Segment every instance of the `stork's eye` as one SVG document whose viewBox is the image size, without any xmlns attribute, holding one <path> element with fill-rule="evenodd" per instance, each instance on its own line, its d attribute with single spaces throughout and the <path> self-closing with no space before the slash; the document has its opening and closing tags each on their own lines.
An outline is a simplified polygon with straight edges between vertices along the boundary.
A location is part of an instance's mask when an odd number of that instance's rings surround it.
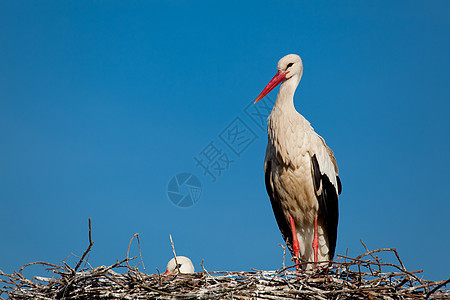
<svg viewBox="0 0 450 300">
<path fill-rule="evenodd" d="M 178 263 L 177 268 L 181 268 L 181 264 L 179 264 Z"/>
<path fill-rule="evenodd" d="M 292 66 L 293 64 L 294 63 L 289 63 L 286 68 L 286 70 Z"/>
</svg>

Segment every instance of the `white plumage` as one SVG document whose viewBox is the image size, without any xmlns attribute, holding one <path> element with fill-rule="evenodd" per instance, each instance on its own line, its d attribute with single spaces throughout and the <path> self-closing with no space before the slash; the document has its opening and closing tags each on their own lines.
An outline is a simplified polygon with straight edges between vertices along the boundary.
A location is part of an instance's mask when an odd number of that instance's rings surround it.
<svg viewBox="0 0 450 300">
<path fill-rule="evenodd" d="M 341 187 L 338 175 L 338 168 L 332 151 L 325 143 L 324 139 L 317 134 L 306 119 L 295 110 L 293 96 L 302 76 L 303 70 L 303 65 L 299 55 L 291 54 L 282 58 L 278 63 L 278 72 L 258 97 L 255 103 L 261 99 L 280 83 L 282 83 L 273 109 L 268 119 L 268 142 L 265 161 L 266 186 L 279 228 L 293 256 L 299 258 L 303 262 L 316 262 L 332 260 L 335 249 L 337 232 L 338 212 L 338 197 Z M 302 265 L 307 268 L 311 268 L 312 264 Z"/>
<path fill-rule="evenodd" d="M 166 272 L 163 274 L 175 274 L 179 272 L 179 273 L 186 274 L 193 274 L 195 270 L 191 260 L 188 258 L 184 256 L 177 256 L 175 261 L 175 258 L 172 258 L 168 263 L 166 268 Z"/>
</svg>

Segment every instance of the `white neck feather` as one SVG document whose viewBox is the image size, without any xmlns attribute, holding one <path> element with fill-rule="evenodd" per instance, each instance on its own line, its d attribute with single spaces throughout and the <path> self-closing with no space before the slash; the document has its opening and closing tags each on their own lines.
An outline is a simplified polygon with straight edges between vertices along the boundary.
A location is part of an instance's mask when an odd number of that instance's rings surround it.
<svg viewBox="0 0 450 300">
<path fill-rule="evenodd" d="M 310 123 L 300 114 L 295 110 L 294 103 L 294 93 L 300 81 L 301 75 L 295 75 L 282 83 L 273 109 L 268 119 L 268 127 L 269 143 L 272 144 L 273 148 L 278 155 L 277 155 L 286 165 L 295 164 L 298 155 L 293 147 L 301 146 L 304 141 L 301 132 L 310 129 Z M 291 144 L 294 140 L 297 144 Z"/>
<path fill-rule="evenodd" d="M 296 112 L 294 105 L 293 98 L 294 98 L 294 94 L 299 83 L 301 78 L 301 74 L 300 76 L 296 74 L 287 80 L 286 80 L 281 84 L 279 92 L 275 103 L 274 108 L 281 109 L 285 113 L 291 113 Z"/>
<path fill-rule="evenodd" d="M 295 75 L 290 78 L 282 83 L 279 90 L 276 101 L 274 106 L 273 111 L 277 111 L 277 116 L 280 117 L 288 115 L 297 115 L 298 113 L 295 108 L 294 103 L 294 94 L 302 76 Z"/>
</svg>

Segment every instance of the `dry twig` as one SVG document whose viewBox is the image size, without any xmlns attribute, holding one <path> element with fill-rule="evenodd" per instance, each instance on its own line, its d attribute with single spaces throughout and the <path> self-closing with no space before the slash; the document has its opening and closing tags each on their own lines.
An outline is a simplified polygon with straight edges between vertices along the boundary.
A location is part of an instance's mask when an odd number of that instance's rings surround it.
<svg viewBox="0 0 450 300">
<path fill-rule="evenodd" d="M 170 239 L 173 252 L 175 261 L 175 263 L 178 273 L 181 273 L 179 268 L 179 264 L 178 263 L 176 254 L 175 250 L 174 245 L 171 234 L 169 234 Z"/>
<path fill-rule="evenodd" d="M 338 255 L 338 262 L 332 262 L 328 268 L 318 268 L 312 271 L 294 271 L 295 264 L 275 271 L 254 270 L 249 272 L 207 271 L 201 263 L 203 271 L 190 275 L 182 274 L 172 277 L 167 277 L 156 274 L 145 274 L 130 266 L 129 262 L 137 257 L 129 258 L 129 246 L 126 258 L 107 267 L 103 266 L 81 271 L 76 271 L 91 247 L 87 249 L 74 269 L 64 262 L 58 265 L 42 262 L 36 262 L 25 265 L 18 271 L 8 275 L 0 270 L 0 282 L 4 284 L 0 289 L 0 300 L 4 299 L 3 292 L 11 299 L 67 299 L 148 299 L 152 298 L 167 299 L 268 299 L 276 300 L 291 299 L 450 299 L 450 292 L 446 287 L 450 280 L 430 281 L 419 278 L 416 274 L 422 271 L 406 271 L 398 253 L 394 248 L 379 249 L 370 251 L 366 247 L 366 253 L 353 258 L 346 255 Z M 53 273 L 51 277 L 37 276 L 28 280 L 22 273 L 25 267 L 38 264 Z M 383 262 L 375 253 L 394 254 L 397 259 L 397 263 Z M 176 258 L 172 237 L 171 239 L 173 253 Z M 396 271 L 385 271 L 394 267 Z M 90 246 L 94 243 L 90 240 Z"/>
<path fill-rule="evenodd" d="M 131 239 L 130 240 L 127 251 L 127 260 L 129 257 L 129 253 L 132 241 L 136 236 L 138 243 L 139 253 L 142 265 L 144 270 L 145 270 L 145 266 L 142 257 L 141 250 L 139 237 L 139 233 L 135 233 Z M 127 261 L 127 265 L 130 269 L 131 268 L 128 263 Z"/>
<path fill-rule="evenodd" d="M 88 247 L 83 254 L 81 258 L 77 264 L 74 270 L 72 271 L 76 272 L 78 269 L 80 265 L 83 261 L 86 255 L 91 251 L 91 247 L 93 246 L 94 242 L 93 240 L 92 242 L 91 231 L 91 218 L 88 219 L 89 225 L 89 245 Z"/>
</svg>

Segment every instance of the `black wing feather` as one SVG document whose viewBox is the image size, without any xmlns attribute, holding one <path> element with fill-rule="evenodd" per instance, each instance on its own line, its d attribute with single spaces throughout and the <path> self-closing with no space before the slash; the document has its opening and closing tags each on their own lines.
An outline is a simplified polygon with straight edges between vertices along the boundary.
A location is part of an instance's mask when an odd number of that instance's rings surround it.
<svg viewBox="0 0 450 300">
<path fill-rule="evenodd" d="M 279 199 L 279 195 L 275 187 L 272 189 L 271 178 L 271 169 L 272 165 L 270 160 L 266 162 L 265 179 L 265 183 L 267 192 L 269 196 L 273 211 L 280 231 L 285 241 L 288 248 L 293 256 L 295 256 L 292 245 L 292 234 L 289 223 L 287 221 L 281 206 L 281 203 Z"/>
<path fill-rule="evenodd" d="M 341 181 L 339 177 L 340 176 L 336 176 L 338 187 L 338 194 L 340 195 L 342 191 L 342 186 Z"/>
<path fill-rule="evenodd" d="M 319 215 L 324 225 L 328 240 L 329 246 L 329 260 L 332 260 L 334 256 L 336 245 L 339 214 L 338 207 L 338 194 L 340 194 L 342 188 L 339 177 L 337 177 L 338 188 L 338 193 L 335 186 L 331 182 L 329 178 L 326 174 L 321 174 L 316 155 L 312 155 L 313 175 L 316 192 L 320 190 L 320 186 L 322 185 L 322 191 L 317 197 L 319 204 Z"/>
</svg>

